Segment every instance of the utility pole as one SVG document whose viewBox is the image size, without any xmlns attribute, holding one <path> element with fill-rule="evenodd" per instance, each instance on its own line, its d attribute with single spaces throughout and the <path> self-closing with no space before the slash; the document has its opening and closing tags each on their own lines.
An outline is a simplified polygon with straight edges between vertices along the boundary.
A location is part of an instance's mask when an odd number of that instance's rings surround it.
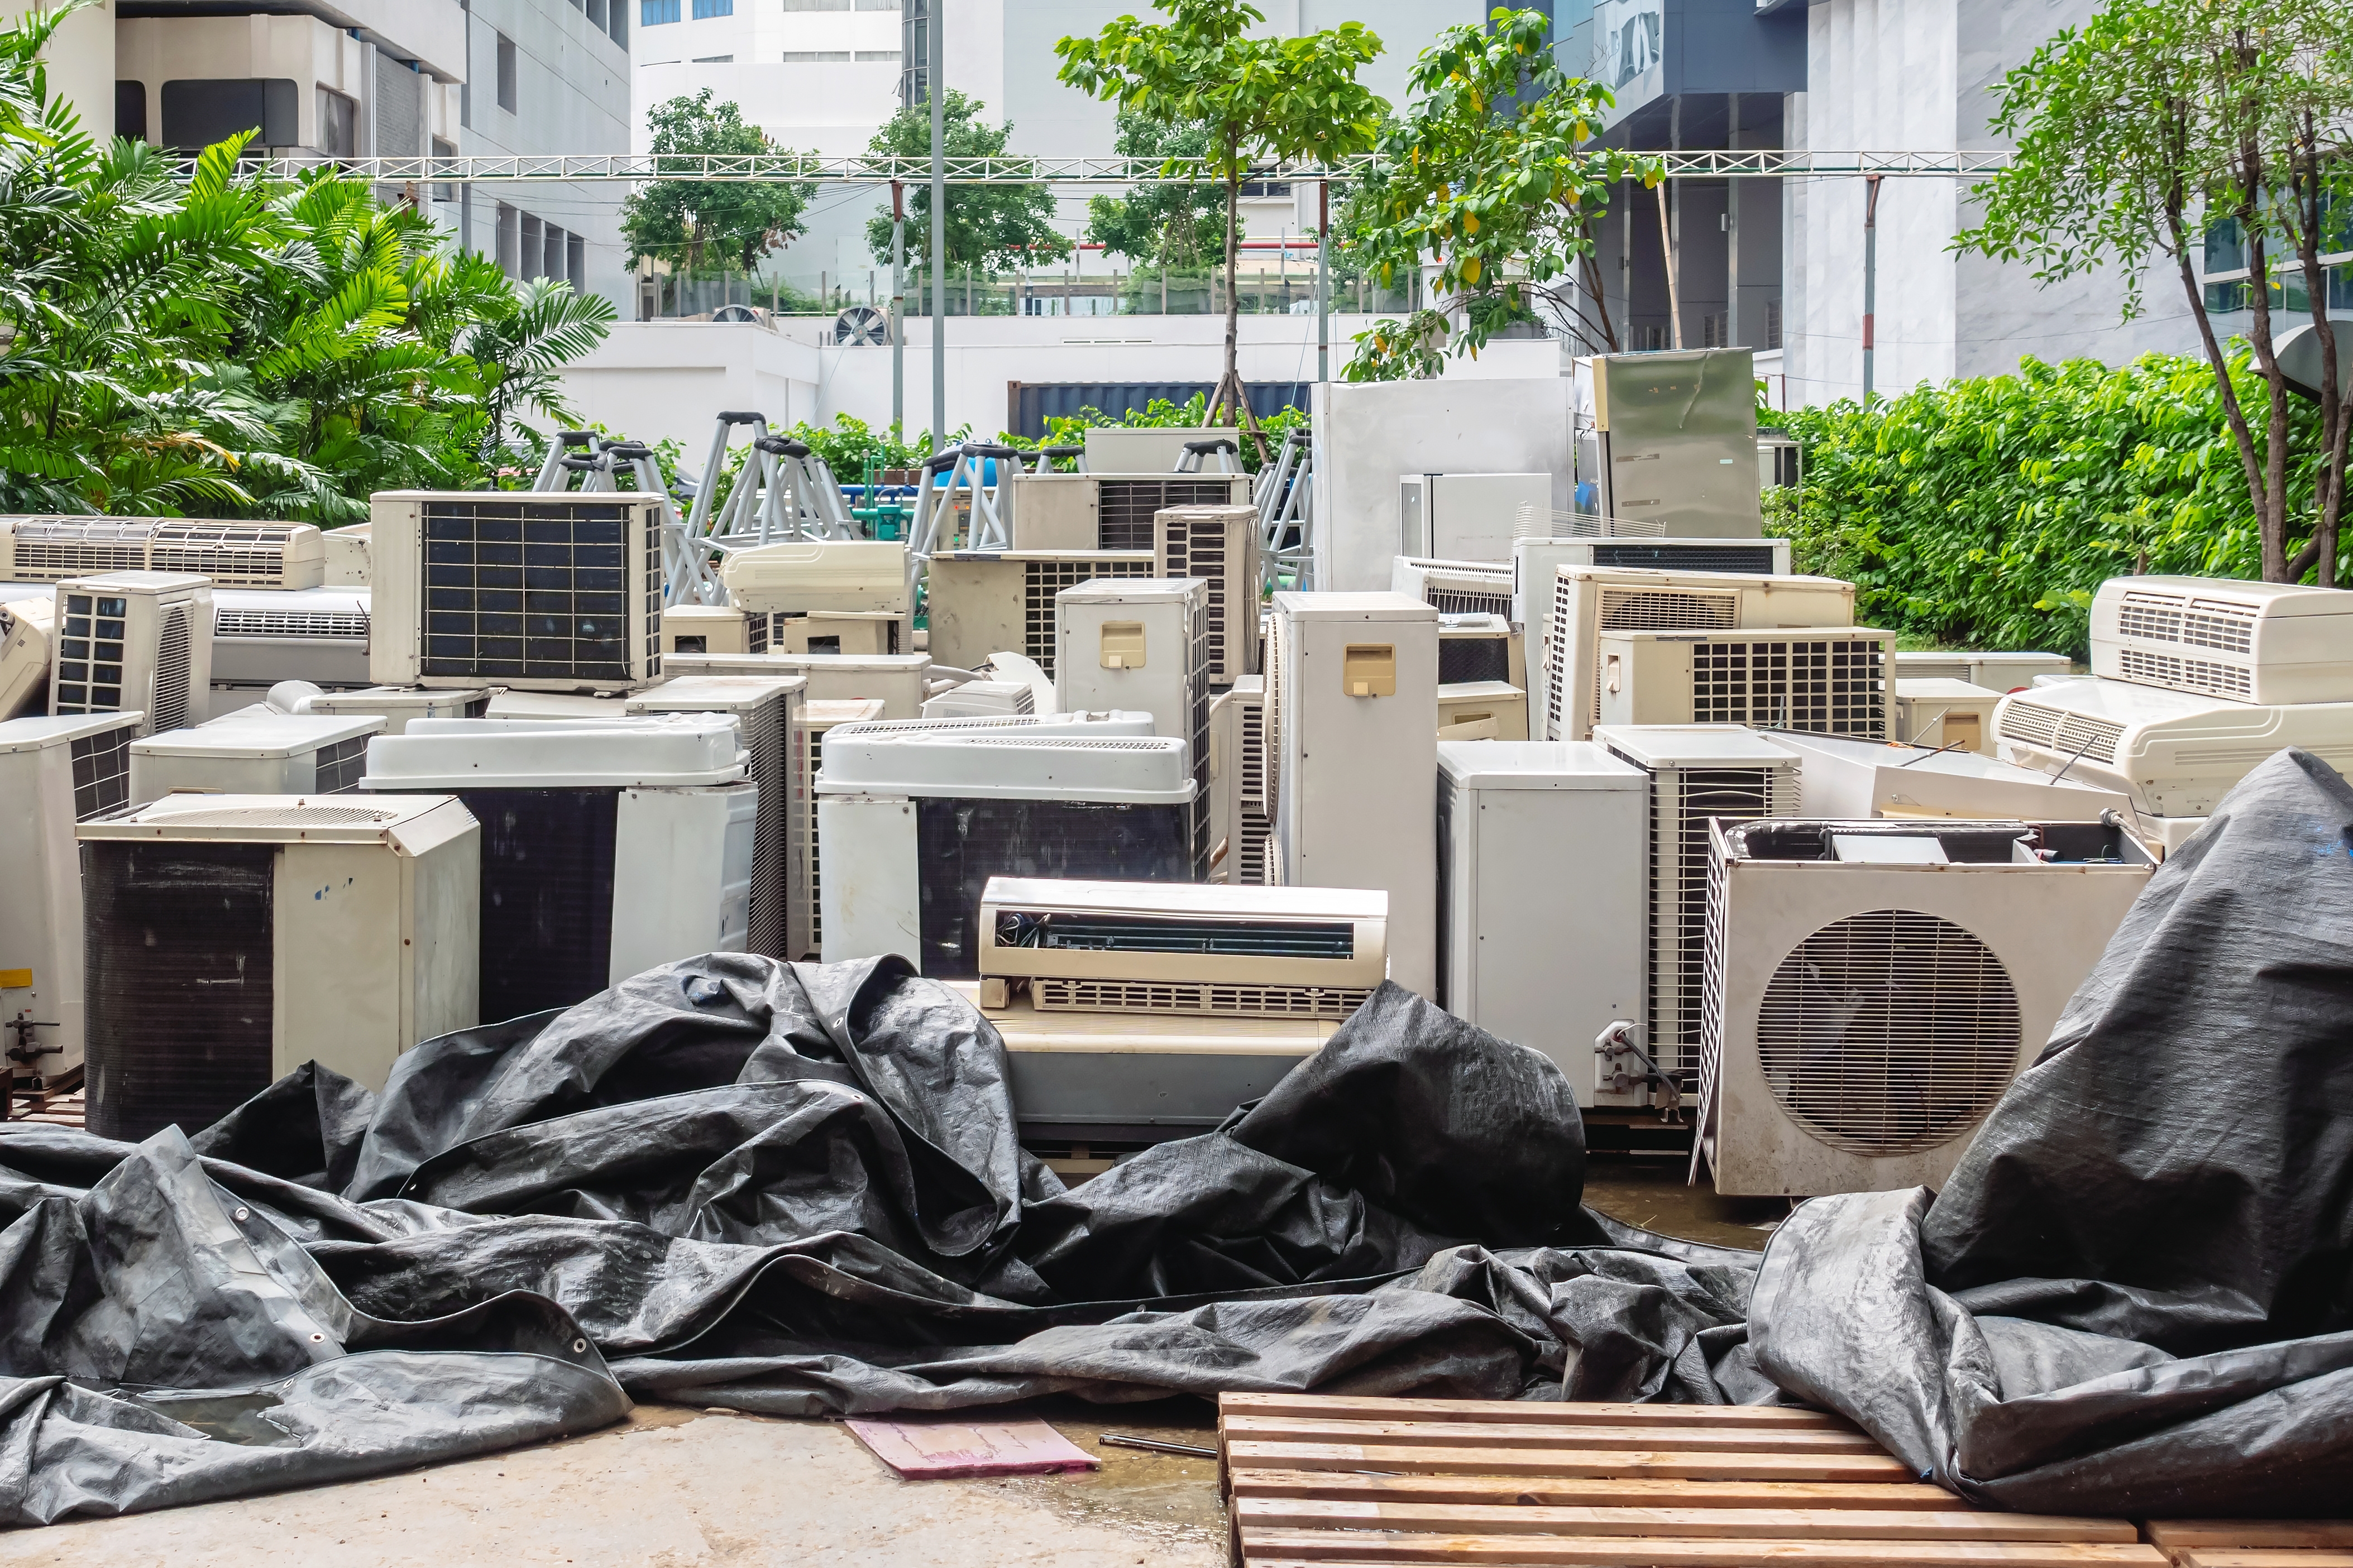
<svg viewBox="0 0 2353 1568">
<path fill-rule="evenodd" d="M 1329 183 L 1327 179 L 1319 183 L 1318 233 L 1318 268 L 1316 289 L 1318 335 L 1318 382 L 1329 382 L 1330 282 L 1329 263 Z"/>
<path fill-rule="evenodd" d="M 933 451 L 934 456 L 946 446 L 945 271 L 946 233 L 944 165 L 944 29 L 945 0 L 925 0 L 927 77 L 931 120 L 931 204 L 928 247 L 933 286 L 932 318 L 933 353 Z"/>
<path fill-rule="evenodd" d="M 1875 210 L 1883 176 L 1874 173 L 1866 176 L 1866 212 L 1864 226 L 1863 306 L 1862 331 L 1862 401 L 1866 409 L 1873 391 L 1875 318 Z"/>
<path fill-rule="evenodd" d="M 892 284 L 890 310 L 890 328 L 892 351 L 892 416 L 893 439 L 903 439 L 904 355 L 904 233 L 903 181 L 892 181 L 893 229 L 892 237 Z"/>
</svg>

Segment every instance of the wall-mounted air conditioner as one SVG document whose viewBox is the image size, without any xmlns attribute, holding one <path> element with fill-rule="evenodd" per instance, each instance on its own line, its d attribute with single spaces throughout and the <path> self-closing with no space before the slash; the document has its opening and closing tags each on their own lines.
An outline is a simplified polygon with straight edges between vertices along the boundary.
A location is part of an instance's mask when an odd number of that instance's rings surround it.
<svg viewBox="0 0 2353 1568">
<path fill-rule="evenodd" d="M 1269 650 L 1282 661 L 1270 677 L 1268 752 L 1282 886 L 1375 888 L 1388 894 L 1390 978 L 1426 995 L 1434 992 L 1436 931 L 1434 828 L 1439 613 L 1427 604 L 1398 594 L 1278 593 L 1273 599 L 1278 634 Z"/>
<path fill-rule="evenodd" d="M 1155 514 L 1172 508 L 1212 508 L 1250 505 L 1250 480 L 1247 474 L 1178 475 L 1164 470 L 1157 472 L 1106 471 L 1078 474 L 1054 473 L 1014 477 L 999 487 L 998 502 L 1007 521 L 1011 548 L 1024 552 L 1082 550 L 1151 550 L 1156 547 Z M 1188 430 L 1178 433 L 1190 439 L 1196 433 Z"/>
<path fill-rule="evenodd" d="M 807 681 L 799 677 L 679 677 L 628 699 L 626 710 L 630 716 L 702 713 L 733 716 L 746 756 L 746 774 L 758 790 L 745 951 L 790 961 L 813 948 L 807 932 L 791 927 L 791 910 L 807 873 L 800 859 L 807 836 L 799 819 L 804 798 L 796 789 L 794 741 Z"/>
<path fill-rule="evenodd" d="M 2104 582 L 2094 597 L 2091 622 L 2092 675 L 2263 706 L 2353 701 L 2353 591 L 2279 584 L 2181 577 L 2119 576 Z"/>
<path fill-rule="evenodd" d="M 1442 741 L 1498 740 L 1525 742 L 1528 738 L 1528 707 L 1525 690 L 1504 681 L 1479 681 L 1439 686 L 1437 692 L 1439 738 Z"/>
<path fill-rule="evenodd" d="M 574 1004 L 656 965 L 712 951 L 743 951 L 747 939 L 758 804 L 733 718 L 698 714 L 572 722 L 499 720 L 421 720 L 371 742 L 364 789 L 375 793 L 454 793 L 484 826 L 480 875 L 481 1013 L 491 1022 Z"/>
<path fill-rule="evenodd" d="M 1644 1049 L 1676 1093 L 1689 1099 L 1697 1092 L 1709 875 L 1708 822 L 1712 818 L 1790 816 L 1799 797 L 1801 753 L 1759 732 L 1731 725 L 1599 728 L 1593 741 L 1647 774 L 1650 781 L 1646 844 L 1648 902 L 1644 952 Z M 1644 1085 L 1635 1059 L 1621 1056 L 1599 1062 L 1600 1104 L 1644 1103 L 1651 1100 L 1659 1087 Z"/>
<path fill-rule="evenodd" d="M 1820 630 L 1626 631 L 1603 633 L 1598 643 L 1601 679 L 1598 721 L 1611 725 L 1698 724 L 1725 723 L 1878 739 L 1888 736 L 1892 696 L 1889 671 L 1895 634 L 1862 627 Z"/>
<path fill-rule="evenodd" d="M 2105 812 L 2129 813 L 2132 805 L 2126 794 L 2072 776 L 2063 780 L 1968 750 L 1938 750 L 1870 740 L 1777 731 L 1772 739 L 1804 759 L 1797 813 L 1810 817 L 1852 819 L 1873 816 L 2097 821 Z"/>
<path fill-rule="evenodd" d="M 152 735 L 131 746 L 131 799 L 140 805 L 176 793 L 250 795 L 323 796 L 353 792 L 365 771 L 367 741 L 384 728 L 381 718 L 289 714 L 264 710 L 224 716 L 199 726 Z"/>
<path fill-rule="evenodd" d="M 927 697 L 926 679 L 933 659 L 926 654 L 881 655 L 770 654 L 677 656 L 664 663 L 671 677 L 704 675 L 758 676 L 800 676 L 807 681 L 805 701 L 882 700 L 888 718 L 911 720 L 920 717 L 922 705 Z"/>
<path fill-rule="evenodd" d="M 74 834 L 76 822 L 121 809 L 129 801 L 129 746 L 136 729 L 136 714 L 34 717 L 0 721 L 0 1042 L 19 1074 L 48 1084 L 67 1076 L 84 1061 L 83 883 Z"/>
<path fill-rule="evenodd" d="M 661 615 L 661 652 L 667 668 L 669 659 L 679 654 L 744 654 L 765 651 L 766 616 L 751 617 L 740 606 L 677 604 L 665 606 Z M 761 647 L 753 647 L 754 620 Z"/>
<path fill-rule="evenodd" d="M 1401 474 L 1399 480 L 1399 552 L 1407 556 L 1499 563 L 1509 561 L 1514 522 L 1523 505 L 1549 510 L 1553 495 L 1553 476 L 1549 473 Z"/>
<path fill-rule="evenodd" d="M 798 852 L 799 877 L 792 891 L 789 928 L 802 946 L 796 959 L 817 959 L 822 952 L 820 887 L 821 868 L 816 782 L 821 772 L 824 742 L 834 730 L 855 724 L 881 721 L 885 704 L 879 699 L 804 700 L 794 724 L 791 763 L 795 814 L 801 836 Z"/>
<path fill-rule="evenodd" d="M 384 492 L 373 498 L 372 680 L 378 685 L 475 686 L 489 683 L 553 691 L 634 689 L 661 678 L 662 499 L 626 492 Z"/>
<path fill-rule="evenodd" d="M 1056 667 L 1057 706 L 1066 711 L 1124 711 L 1151 713 L 1155 734 L 1185 741 L 1201 808 L 1196 815 L 1196 858 L 1206 870 L 1212 854 L 1208 735 L 1210 639 L 1208 614 L 1208 584 L 1200 578 L 1098 579 L 1064 590 L 1057 597 L 1060 637 Z"/>
<path fill-rule="evenodd" d="M 1948 747 L 1991 755 L 1995 752 L 1990 720 L 2004 694 L 1961 680 L 1905 678 L 1899 662 L 1895 670 L 1893 739 L 1935 750 Z"/>
<path fill-rule="evenodd" d="M 52 598 L 0 604 L 0 722 L 46 704 L 49 683 L 49 669 L 55 605 Z"/>
<path fill-rule="evenodd" d="M 2149 857 L 2122 827 L 2099 824 L 1771 820 L 1712 826 L 1702 1086 L 1694 1163 L 1704 1159 L 1719 1194 L 1795 1195 L 1941 1185 L 1995 1100 L 2045 1045 L 2062 1009 L 2088 974 L 2153 869 Z"/>
<path fill-rule="evenodd" d="M 2046 675 L 2067 677 L 2072 671 L 2071 660 L 2063 654 L 2031 652 L 1989 652 L 1953 650 L 1899 651 L 1895 656 L 1895 676 L 1900 679 L 1937 679 L 1959 680 L 2003 693 L 2031 686 L 2037 677 Z"/>
<path fill-rule="evenodd" d="M 936 978 L 972 978 L 977 974 L 979 899 L 989 877 L 1031 873 L 1128 881 L 1200 882 L 1206 870 L 1196 857 L 1196 791 L 1185 742 L 1176 738 L 837 733 L 828 738 L 818 788 L 825 961 L 900 953 Z"/>
<path fill-rule="evenodd" d="M 1391 591 L 1422 600 L 1440 611 L 1441 616 L 1486 615 L 1509 618 L 1512 589 L 1510 568 L 1496 563 L 1400 555 L 1393 559 Z"/>
<path fill-rule="evenodd" d="M 60 581 L 56 591 L 49 706 L 52 715 L 140 710 L 142 736 L 203 721 L 208 707 L 213 620 L 213 592 L 205 577 L 185 574 L 131 571 Z"/>
<path fill-rule="evenodd" d="M 997 651 L 1023 654 L 1050 674 L 1054 671 L 1057 635 L 1056 597 L 1062 590 L 1095 579 L 1152 577 L 1156 561 L 1147 537 L 1146 548 L 1132 551 L 1082 550 L 1005 552 L 951 552 L 934 556 L 928 564 L 927 600 L 930 658 L 953 668 L 976 669 Z"/>
<path fill-rule="evenodd" d="M 730 604 L 754 614 L 801 615 L 815 612 L 847 612 L 902 616 L 909 614 L 909 545 L 903 541 L 796 540 L 748 548 L 729 553 L 721 571 Z"/>
<path fill-rule="evenodd" d="M 0 582 L 52 582 L 124 570 L 195 574 L 209 578 L 216 589 L 235 587 L 273 590 L 317 588 L 324 584 L 326 547 L 321 530 L 311 524 L 206 520 L 45 516 L 0 518 Z"/>
<path fill-rule="evenodd" d="M 326 687 L 356 687 L 370 684 L 371 593 L 365 589 L 323 587 L 282 591 L 215 587 L 211 683 L 216 687 L 264 689 L 283 680 L 298 679 Z"/>
<path fill-rule="evenodd" d="M 383 734 L 404 734 L 409 722 L 416 719 L 479 718 L 486 716 L 497 689 L 368 687 L 352 690 L 322 692 L 304 698 L 299 710 L 313 714 L 345 717 L 376 717 L 384 720 Z"/>
<path fill-rule="evenodd" d="M 284 796 L 177 795 L 80 826 L 88 938 L 87 1098 L 90 1130 L 102 1137 L 138 1142 L 168 1124 L 202 1129 L 307 1060 L 382 1090 L 396 1056 L 420 1041 L 480 1023 L 477 910 L 486 829 L 457 801 L 442 795 L 323 803 Z"/>
</svg>

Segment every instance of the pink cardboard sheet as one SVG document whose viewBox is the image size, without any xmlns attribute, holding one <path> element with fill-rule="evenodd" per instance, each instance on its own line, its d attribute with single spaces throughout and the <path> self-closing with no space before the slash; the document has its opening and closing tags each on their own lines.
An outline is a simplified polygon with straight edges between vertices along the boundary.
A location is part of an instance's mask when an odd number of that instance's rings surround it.
<svg viewBox="0 0 2353 1568">
<path fill-rule="evenodd" d="M 1071 1443 L 1044 1421 L 1037 1419 L 979 1420 L 914 1416 L 892 1418 L 852 1418 L 844 1422 L 853 1435 L 895 1471 L 909 1479 L 1054 1473 L 1097 1468 L 1102 1462 Z"/>
</svg>

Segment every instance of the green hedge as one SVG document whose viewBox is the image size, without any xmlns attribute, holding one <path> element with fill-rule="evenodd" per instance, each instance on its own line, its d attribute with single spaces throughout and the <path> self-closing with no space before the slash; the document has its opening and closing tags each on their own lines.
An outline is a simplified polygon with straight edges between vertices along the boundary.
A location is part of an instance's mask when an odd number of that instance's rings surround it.
<svg viewBox="0 0 2353 1568">
<path fill-rule="evenodd" d="M 1858 585 L 1857 620 L 1905 633 L 1908 641 L 1990 649 L 2047 649 L 2085 658 L 2090 596 L 2106 577 L 2131 572 L 2253 578 L 2261 572 L 2253 506 L 2211 373 L 2201 359 L 2151 354 L 2119 369 L 2084 360 L 2054 365 L 2026 359 L 2017 374 L 1925 386 L 1863 409 L 1852 402 L 1761 416 L 1802 441 L 1805 484 L 1794 503 L 1787 491 L 1767 497 L 1767 532 L 1791 536 L 1799 569 L 1852 580 Z M 2316 419 L 2299 403 L 2292 458 L 2291 552 L 2310 524 Z M 2261 426 L 2263 389 L 2242 357 L 2236 379 L 2242 405 Z"/>
</svg>

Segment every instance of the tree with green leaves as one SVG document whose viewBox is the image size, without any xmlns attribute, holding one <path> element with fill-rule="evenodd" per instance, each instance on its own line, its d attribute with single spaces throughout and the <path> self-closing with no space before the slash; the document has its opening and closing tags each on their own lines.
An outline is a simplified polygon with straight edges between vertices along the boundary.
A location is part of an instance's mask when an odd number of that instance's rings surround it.
<svg viewBox="0 0 2353 1568">
<path fill-rule="evenodd" d="M 1207 134 L 1206 170 L 1225 185 L 1224 257 L 1226 325 L 1223 372 L 1203 411 L 1205 426 L 1224 408 L 1245 428 L 1257 429 L 1238 370 L 1238 254 L 1241 183 L 1257 164 L 1299 161 L 1324 163 L 1373 149 L 1388 103 L 1356 79 L 1357 71 L 1381 52 L 1381 41 L 1356 21 L 1299 37 L 1251 37 L 1264 15 L 1244 0 L 1153 0 L 1168 22 L 1145 24 L 1123 16 L 1092 37 L 1067 37 L 1056 45 L 1061 80 L 1161 126 L 1200 125 Z"/>
<path fill-rule="evenodd" d="M 1111 253 L 1166 270 L 1198 268 L 1219 250 L 1224 222 L 1224 198 L 1213 183 L 1169 180 L 1137 185 L 1124 195 L 1092 197 L 1086 237 Z M 1197 121 L 1166 126 L 1138 115 L 1124 113 L 1117 117 L 1113 151 L 1124 157 L 1199 161 L 1208 154 L 1208 129 Z"/>
<path fill-rule="evenodd" d="M 2329 321 L 2323 255 L 2345 246 L 2342 225 L 2353 197 L 2353 14 L 2341 0 L 2112 0 L 2084 26 L 2062 31 L 2000 84 L 1992 126 L 2017 145 L 2010 165 L 1970 193 L 1983 205 L 1979 222 L 1956 237 L 1955 247 L 2027 264 L 2045 284 L 2114 266 L 2124 274 L 2126 319 L 2140 312 L 2142 272 L 2170 262 L 2193 318 L 2258 522 L 2263 579 L 2294 582 L 2316 566 L 2320 584 L 2335 585 L 2353 404 L 2341 396 L 2340 345 Z M 2281 363 L 2283 320 L 2305 314 L 2318 347 L 2318 465 L 2310 532 L 2300 550 L 2290 551 L 2290 502 L 2302 477 L 2290 470 L 2300 399 Z M 2212 316 L 2244 310 L 2251 315 L 2245 339 L 2261 393 L 2261 429 Z M 2203 284 L 2195 254 L 2239 252 L 2249 277 L 2244 286 Z"/>
<path fill-rule="evenodd" d="M 1040 262 L 1059 261 L 1071 253 L 1073 242 L 1054 226 L 1055 199 L 1043 183 L 953 184 L 946 190 L 944 257 L 949 267 L 995 276 Z M 986 104 L 951 88 L 943 105 L 944 155 L 950 158 L 1003 157 L 1013 122 L 992 125 L 981 119 Z M 928 157 L 931 151 L 929 97 L 898 111 L 871 139 L 868 150 L 873 156 Z M 929 204 L 920 201 L 906 204 L 905 247 L 910 266 L 927 262 L 932 254 Z M 867 232 L 870 253 L 886 258 L 892 253 L 892 224 L 887 206 L 870 220 Z"/>
<path fill-rule="evenodd" d="M 1417 97 L 1383 128 L 1377 162 L 1336 226 L 1344 251 L 1386 284 L 1428 264 L 1434 305 L 1406 322 L 1382 321 L 1361 335 L 1347 374 L 1352 381 L 1435 374 L 1440 359 L 1433 342 L 1451 339 L 1452 353 L 1474 355 L 1503 326 L 1542 318 L 1599 348 L 1618 347 L 1595 263 L 1595 233 L 1618 184 L 1632 177 L 1655 186 L 1661 173 L 1656 160 L 1618 149 L 1587 150 L 1613 99 L 1605 86 L 1562 72 L 1549 46 L 1550 22 L 1538 11 L 1497 11 L 1489 24 L 1450 26 L 1418 58 L 1409 79 Z"/>
<path fill-rule="evenodd" d="M 805 182 L 657 180 L 631 195 L 622 206 L 622 232 L 631 264 L 650 258 L 689 274 L 706 268 L 747 274 L 765 258 L 797 239 L 814 186 Z M 694 96 L 678 96 L 654 108 L 648 116 L 654 155 L 775 154 L 786 152 L 759 128 L 745 121 L 738 103 L 715 101 L 713 90 L 706 87 Z"/>
</svg>

